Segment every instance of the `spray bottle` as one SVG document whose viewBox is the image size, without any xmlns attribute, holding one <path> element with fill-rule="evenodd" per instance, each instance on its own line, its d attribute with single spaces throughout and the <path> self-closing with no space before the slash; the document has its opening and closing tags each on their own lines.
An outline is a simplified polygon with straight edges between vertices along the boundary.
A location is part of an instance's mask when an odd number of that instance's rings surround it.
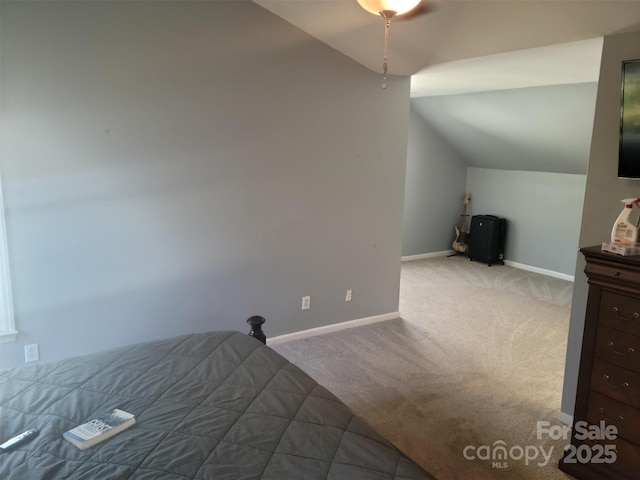
<svg viewBox="0 0 640 480">
<path fill-rule="evenodd" d="M 618 217 L 613 227 L 611 237 L 611 242 L 617 244 L 633 245 L 637 242 L 638 236 L 638 225 L 631 222 L 630 217 L 634 203 L 640 209 L 640 198 L 628 198 L 621 201 L 626 205 Z"/>
</svg>

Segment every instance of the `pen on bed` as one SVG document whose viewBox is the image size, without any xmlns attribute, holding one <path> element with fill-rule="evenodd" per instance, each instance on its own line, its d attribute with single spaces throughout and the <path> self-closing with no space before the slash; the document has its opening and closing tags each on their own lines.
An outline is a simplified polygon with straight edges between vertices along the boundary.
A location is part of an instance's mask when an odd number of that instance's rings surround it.
<svg viewBox="0 0 640 480">
<path fill-rule="evenodd" d="M 33 428 L 12 437 L 8 440 L 0 445 L 0 453 L 4 453 L 25 443 L 33 439 L 39 434 L 39 430 L 37 428 Z"/>
</svg>

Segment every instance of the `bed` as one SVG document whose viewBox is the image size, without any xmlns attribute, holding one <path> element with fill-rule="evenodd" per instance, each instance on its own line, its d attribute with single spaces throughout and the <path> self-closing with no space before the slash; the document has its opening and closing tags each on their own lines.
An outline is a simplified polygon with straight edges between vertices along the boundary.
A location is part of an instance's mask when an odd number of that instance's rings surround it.
<svg viewBox="0 0 640 480">
<path fill-rule="evenodd" d="M 0 478 L 8 480 L 92 479 L 173 480 L 202 479 L 232 480 L 253 479 L 429 479 L 434 478 L 391 445 L 332 394 L 297 367 L 255 338 L 239 332 L 212 332 L 180 336 L 50 363 L 29 365 L 0 371 L 0 437 L 4 439 L 30 428 L 37 428 L 41 433 L 34 439 L 0 456 Z M 64 432 L 111 408 L 119 408 L 137 415 L 134 426 L 91 448 L 81 451 L 61 438 Z"/>
</svg>

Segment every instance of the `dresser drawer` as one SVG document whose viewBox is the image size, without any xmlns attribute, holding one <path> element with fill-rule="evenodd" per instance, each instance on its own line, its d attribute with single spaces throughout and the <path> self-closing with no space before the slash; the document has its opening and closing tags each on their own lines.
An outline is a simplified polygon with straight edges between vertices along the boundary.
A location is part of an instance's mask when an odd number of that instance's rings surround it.
<svg viewBox="0 0 640 480">
<path fill-rule="evenodd" d="M 597 392 L 590 391 L 587 412 L 587 420 L 590 424 L 599 425 L 600 421 L 604 420 L 606 425 L 614 425 L 618 430 L 618 436 L 636 444 L 640 444 L 640 410 L 621 403 Z"/>
<path fill-rule="evenodd" d="M 600 299 L 599 324 L 609 326 L 636 335 L 640 335 L 640 298 L 622 295 L 607 291 L 603 291 Z"/>
<path fill-rule="evenodd" d="M 640 469 L 640 447 L 619 437 L 612 440 L 591 440 L 587 439 L 573 442 L 576 446 L 572 451 L 577 451 L 571 462 L 581 464 L 577 469 L 568 469 L 567 472 L 579 479 L 590 480 L 600 479 L 605 480 L 638 480 Z M 603 461 L 610 458 L 610 449 L 615 452 L 616 458 L 611 464 Z M 588 447 L 585 451 L 584 446 Z"/>
<path fill-rule="evenodd" d="M 592 389 L 616 400 L 636 408 L 640 408 L 640 373 L 628 370 L 596 358 L 593 362 L 593 365 L 590 384 Z"/>
<path fill-rule="evenodd" d="M 606 361 L 640 373 L 640 337 L 623 332 L 600 324 L 597 331 L 595 351 L 595 356 Z"/>
<path fill-rule="evenodd" d="M 640 447 L 624 440 L 620 437 L 610 442 L 616 446 L 617 458 L 615 462 L 611 464 L 612 469 L 631 479 L 638 479 L 640 472 Z M 604 444 L 609 441 L 604 440 L 599 443 Z"/>
<path fill-rule="evenodd" d="M 627 265 L 617 264 L 610 262 L 604 262 L 597 260 L 593 260 L 588 262 L 584 270 L 590 280 L 593 280 L 600 284 L 616 285 L 622 288 L 637 292 L 640 291 L 640 271 L 636 268 Z"/>
</svg>

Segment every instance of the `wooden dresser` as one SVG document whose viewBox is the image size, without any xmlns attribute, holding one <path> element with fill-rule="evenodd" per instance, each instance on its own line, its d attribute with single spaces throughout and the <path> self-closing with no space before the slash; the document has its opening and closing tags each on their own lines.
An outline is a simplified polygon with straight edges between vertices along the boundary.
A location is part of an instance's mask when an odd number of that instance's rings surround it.
<svg viewBox="0 0 640 480">
<path fill-rule="evenodd" d="M 561 470 L 579 479 L 640 479 L 640 256 L 620 256 L 603 252 L 598 246 L 580 249 L 587 261 L 585 271 L 588 278 L 589 289 L 580 362 L 571 446 L 559 464 Z M 616 439 L 602 438 L 605 425 L 614 425 L 617 429 Z M 614 450 L 615 462 L 610 462 Z"/>
</svg>

